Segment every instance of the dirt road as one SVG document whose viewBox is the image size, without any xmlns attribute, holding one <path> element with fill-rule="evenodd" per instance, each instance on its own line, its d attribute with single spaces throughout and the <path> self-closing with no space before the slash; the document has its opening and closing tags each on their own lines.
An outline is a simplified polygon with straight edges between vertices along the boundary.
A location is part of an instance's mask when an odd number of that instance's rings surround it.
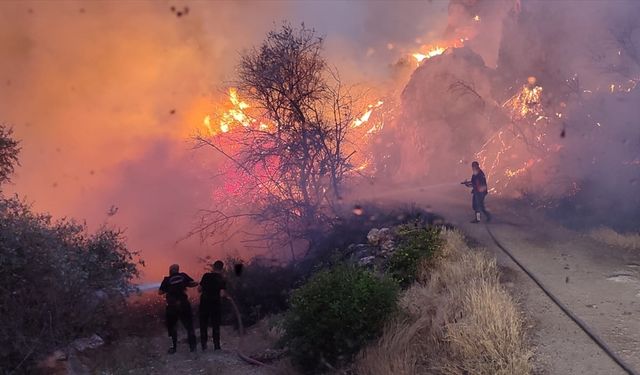
<svg viewBox="0 0 640 375">
<path fill-rule="evenodd" d="M 489 197 L 486 204 L 496 217 L 489 225 L 497 238 L 506 247 L 540 279 L 545 286 L 586 323 L 621 357 L 636 370 L 640 372 L 640 252 L 608 247 L 578 232 L 567 229 L 543 217 L 541 213 L 526 209 L 515 209 L 506 203 Z M 431 188 L 404 190 L 395 197 L 399 201 L 412 201 L 444 216 L 448 221 L 462 229 L 473 241 L 495 254 L 506 278 L 530 320 L 536 352 L 536 373 L 567 375 L 575 374 L 612 375 L 625 373 L 526 276 L 494 243 L 483 224 L 471 224 L 470 198 L 467 190 L 445 185 Z M 390 198 L 395 195 L 381 192 L 380 197 Z"/>
<path fill-rule="evenodd" d="M 195 374 L 216 375 L 264 375 L 278 373 L 286 374 L 289 370 L 288 363 L 280 361 L 271 362 L 271 369 L 249 364 L 241 359 L 236 351 L 240 346 L 238 333 L 229 326 L 222 326 L 221 341 L 224 350 L 214 351 L 210 348 L 206 351 L 201 351 L 199 344 L 196 352 L 190 353 L 184 331 L 180 326 L 178 351 L 174 354 L 168 354 L 169 340 L 164 331 L 158 330 L 157 334 L 151 337 L 139 338 L 131 337 L 117 343 L 117 347 L 109 348 L 104 348 L 101 352 L 95 353 L 93 357 L 84 360 L 89 363 L 83 368 L 77 365 L 79 370 L 71 373 L 92 373 L 142 375 L 152 374 L 167 375 L 191 375 Z M 243 351 L 249 355 L 258 355 L 273 345 L 273 341 L 268 335 L 264 325 L 257 325 L 248 330 L 243 343 Z"/>
</svg>

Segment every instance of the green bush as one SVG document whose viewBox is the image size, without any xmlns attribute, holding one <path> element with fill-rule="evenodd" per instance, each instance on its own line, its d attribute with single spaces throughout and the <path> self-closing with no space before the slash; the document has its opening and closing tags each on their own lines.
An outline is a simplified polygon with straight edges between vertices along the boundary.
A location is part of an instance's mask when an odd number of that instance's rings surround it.
<svg viewBox="0 0 640 375">
<path fill-rule="evenodd" d="M 138 276 L 136 253 L 129 251 L 120 232 L 103 229 L 92 235 L 88 234 L 85 226 L 66 220 L 54 222 L 49 215 L 33 213 L 28 205 L 15 198 L 9 199 L 0 197 L 0 291 L 0 315 L 7 324 L 0 325 L 0 363 L 16 372 L 27 371 L 30 364 L 39 356 L 44 355 L 76 338 L 96 333 L 104 336 L 109 330 L 115 312 L 114 303 L 123 301 L 125 296 L 131 289 L 131 280 Z"/>
<path fill-rule="evenodd" d="M 398 237 L 400 241 L 396 250 L 390 258 L 388 265 L 388 273 L 404 287 L 410 285 L 415 279 L 419 263 L 424 259 L 434 259 L 437 255 L 442 243 L 440 236 L 440 231 L 437 227 L 418 228 L 407 225 L 398 228 Z"/>
<path fill-rule="evenodd" d="M 0 325 L 0 361 L 3 373 L 31 373 L 31 367 L 38 358 L 80 336 L 96 333 L 104 336 L 112 330 L 117 307 L 122 306 L 125 296 L 132 290 L 131 281 L 138 276 L 138 265 L 143 264 L 135 252 L 131 252 L 127 247 L 121 232 L 104 228 L 93 234 L 88 234 L 86 226 L 70 220 L 53 221 L 50 215 L 34 213 L 29 206 L 16 197 L 5 197 L 1 192 L 2 184 L 8 182 L 18 162 L 19 142 L 12 138 L 12 130 L 0 123 L 0 316 L 4 324 Z"/>
<path fill-rule="evenodd" d="M 304 285 L 293 293 L 290 309 L 285 317 L 284 325 L 285 331 L 284 343 L 288 346 L 295 363 L 306 371 L 323 368 L 323 361 L 335 367 L 350 360 L 365 343 L 379 335 L 386 320 L 395 311 L 398 288 L 396 282 L 386 277 L 382 278 L 366 270 L 340 265 L 330 270 L 322 271 L 315 275 Z"/>
</svg>

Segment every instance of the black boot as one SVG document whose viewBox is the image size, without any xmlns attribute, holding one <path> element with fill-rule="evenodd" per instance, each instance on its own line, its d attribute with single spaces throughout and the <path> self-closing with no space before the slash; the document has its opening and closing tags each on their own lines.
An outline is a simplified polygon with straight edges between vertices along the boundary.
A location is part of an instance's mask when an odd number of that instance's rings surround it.
<svg viewBox="0 0 640 375">
<path fill-rule="evenodd" d="M 220 339 L 220 329 L 218 325 L 217 329 L 215 326 L 213 332 L 214 351 L 217 350 L 221 350 Z"/>
<path fill-rule="evenodd" d="M 177 347 L 177 336 L 173 336 L 172 339 L 172 345 L 168 351 L 168 354 L 172 354 L 176 353 Z"/>
</svg>

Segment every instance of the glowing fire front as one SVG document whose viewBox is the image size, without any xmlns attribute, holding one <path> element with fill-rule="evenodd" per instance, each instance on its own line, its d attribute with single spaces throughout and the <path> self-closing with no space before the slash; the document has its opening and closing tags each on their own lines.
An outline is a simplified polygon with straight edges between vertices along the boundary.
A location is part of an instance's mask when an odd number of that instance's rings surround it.
<svg viewBox="0 0 640 375">
<path fill-rule="evenodd" d="M 440 42 L 436 44 L 428 45 L 424 45 L 420 48 L 418 52 L 412 53 L 411 56 L 416 60 L 418 67 L 422 61 L 428 59 L 444 54 L 448 49 L 453 48 L 459 48 L 463 46 L 464 42 L 468 40 L 468 38 L 464 37 L 458 39 L 446 42 Z"/>
<path fill-rule="evenodd" d="M 204 127 L 206 128 L 210 136 L 214 136 L 220 133 L 228 133 L 234 125 L 241 125 L 245 127 L 251 126 L 257 121 L 251 118 L 245 111 L 251 107 L 248 104 L 240 99 L 236 88 L 230 88 L 228 92 L 228 99 L 232 106 L 233 107 L 223 112 L 220 116 L 217 129 L 212 126 L 212 117 L 208 114 L 204 117 L 203 122 Z M 265 124 L 260 123 L 261 127 Z"/>
<path fill-rule="evenodd" d="M 257 112 L 252 110 L 253 106 L 240 98 L 237 89 L 231 87 L 228 91 L 227 100 L 216 106 L 222 110 L 217 115 L 206 114 L 203 119 L 203 125 L 207 138 L 226 149 L 233 149 L 240 146 L 249 137 L 256 132 L 274 132 L 278 129 L 276 125 L 266 120 L 259 120 Z M 384 127 L 383 117 L 376 114 L 384 104 L 383 100 L 378 100 L 372 104 L 366 106 L 364 112 L 353 119 L 349 126 L 350 130 L 344 146 L 350 157 L 354 173 L 373 172 L 372 167 L 374 165 L 371 150 L 373 136 L 379 133 Z M 225 193 L 232 195 L 241 191 L 240 187 L 248 177 L 237 175 L 226 180 Z M 278 161 L 273 157 L 270 161 L 271 166 L 264 166 L 265 170 L 258 174 L 267 176 L 270 169 L 276 168 Z M 261 183 L 266 186 L 270 183 L 266 177 Z"/>
<path fill-rule="evenodd" d="M 551 124 L 550 119 L 545 113 L 542 103 L 543 88 L 538 85 L 535 77 L 529 77 L 526 84 L 501 106 L 511 121 L 505 125 L 489 138 L 475 157 L 485 166 L 485 171 L 493 179 L 491 192 L 499 194 L 523 188 L 522 183 L 526 184 L 530 173 L 535 166 L 544 161 L 546 157 L 560 149 L 557 145 L 551 144 L 547 136 Z M 556 118 L 562 118 L 561 112 Z"/>
<path fill-rule="evenodd" d="M 542 87 L 537 85 L 535 77 L 529 77 L 527 84 L 522 87 L 521 91 L 516 94 L 504 103 L 503 107 L 507 109 L 510 113 L 511 118 L 515 121 L 527 118 L 529 116 L 544 116 L 541 99 L 543 90 Z"/>
<path fill-rule="evenodd" d="M 443 54 L 447 48 L 435 46 L 437 47 L 434 47 L 430 50 L 423 54 L 424 53 L 415 53 L 411 55 L 416 59 L 416 61 L 419 63 L 423 61 L 425 59 L 427 59 Z"/>
</svg>

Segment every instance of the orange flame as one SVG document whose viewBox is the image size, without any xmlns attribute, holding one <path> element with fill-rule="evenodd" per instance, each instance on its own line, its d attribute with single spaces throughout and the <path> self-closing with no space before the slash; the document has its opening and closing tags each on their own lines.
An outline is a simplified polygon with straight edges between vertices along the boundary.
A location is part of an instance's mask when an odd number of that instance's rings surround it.
<svg viewBox="0 0 640 375">
<path fill-rule="evenodd" d="M 240 99 L 236 88 L 229 88 L 228 95 L 229 102 L 231 103 L 232 107 L 221 114 L 217 129 L 212 126 L 212 117 L 208 114 L 204 116 L 203 123 L 204 126 L 207 130 L 209 135 L 214 136 L 220 132 L 223 133 L 228 133 L 236 125 L 241 125 L 245 127 L 250 126 L 257 121 L 247 115 L 246 110 L 250 108 L 249 104 Z M 262 130 L 264 125 L 261 122 L 260 126 Z"/>
<path fill-rule="evenodd" d="M 425 54 L 421 53 L 415 53 L 411 55 L 416 59 L 416 61 L 419 63 L 426 59 L 429 59 L 435 56 L 441 55 L 445 52 L 446 48 L 437 46 L 435 46 L 426 52 Z"/>
</svg>

